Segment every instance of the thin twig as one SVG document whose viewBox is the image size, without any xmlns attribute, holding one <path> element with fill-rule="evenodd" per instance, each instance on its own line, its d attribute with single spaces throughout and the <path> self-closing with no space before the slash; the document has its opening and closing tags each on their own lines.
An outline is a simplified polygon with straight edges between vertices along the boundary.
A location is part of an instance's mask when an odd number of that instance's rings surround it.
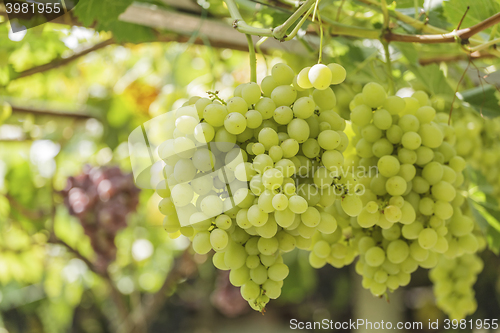
<svg viewBox="0 0 500 333">
<path fill-rule="evenodd" d="M 456 99 L 457 95 L 460 85 L 464 78 L 466 73 L 469 68 L 472 61 L 471 57 L 470 59 L 469 57 L 469 61 L 458 83 L 455 91 L 454 94 L 451 104 L 449 115 L 448 125 L 452 124 L 451 123 L 451 119 L 452 113 L 454 107 L 454 103 Z"/>
<path fill-rule="evenodd" d="M 52 69 L 58 68 L 67 64 L 79 58 L 99 49 L 103 48 L 107 46 L 115 43 L 113 39 L 109 39 L 102 42 L 98 43 L 93 46 L 75 54 L 67 58 L 57 59 L 49 63 L 31 68 L 21 72 L 14 76 L 12 79 L 13 80 L 25 77 L 39 73 L 45 72 Z"/>
<path fill-rule="evenodd" d="M 461 19 L 458 24 L 456 30 L 459 30 L 463 21 L 465 18 L 470 8 L 470 6 L 467 6 L 467 8 Z"/>
</svg>

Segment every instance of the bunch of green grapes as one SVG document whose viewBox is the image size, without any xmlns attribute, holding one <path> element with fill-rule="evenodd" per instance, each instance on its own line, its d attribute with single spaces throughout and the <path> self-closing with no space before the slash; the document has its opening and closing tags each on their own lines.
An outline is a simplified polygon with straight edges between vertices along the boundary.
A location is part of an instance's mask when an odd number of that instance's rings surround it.
<svg viewBox="0 0 500 333">
<path fill-rule="evenodd" d="M 297 248 L 310 249 L 314 235 L 333 235 L 337 229 L 337 220 L 325 208 L 333 205 L 339 195 L 349 192 L 349 184 L 338 174 L 344 163 L 343 151 L 347 148 L 349 141 L 344 131 L 347 122 L 335 112 L 336 98 L 329 85 L 343 82 L 345 74 L 339 79 L 340 65 L 327 67 L 330 77 L 323 70 L 317 75 L 308 75 L 314 83 L 314 89 L 298 85 L 302 80 L 286 64 L 277 64 L 272 69 L 272 75 L 265 77 L 260 84 L 248 83 L 236 87 L 233 97 L 226 102 L 219 99 L 193 98 L 177 111 L 167 113 L 171 118 L 167 129 L 168 139 L 159 146 L 158 154 L 165 161 L 164 174 L 165 180 L 158 185 L 157 192 L 163 199 L 158 206 L 165 217 L 164 227 L 173 236 L 183 235 L 191 239 L 194 251 L 203 255 L 214 249 L 213 262 L 218 269 L 230 271 L 230 282 L 240 288 L 242 296 L 255 310 L 262 311 L 269 300 L 279 297 L 283 283 L 289 272 L 288 266 L 283 263 L 282 254 Z M 314 252 L 323 259 L 331 255 L 329 248 Z"/>
<path fill-rule="evenodd" d="M 437 306 L 447 313 L 451 319 L 455 319 L 460 320 L 475 312 L 477 307 L 473 286 L 477 279 L 477 275 L 483 270 L 483 262 L 476 254 L 466 254 L 465 255 L 452 259 L 441 258 L 437 265 L 431 270 L 429 276 L 434 285 L 434 293 L 436 297 Z"/>
<path fill-rule="evenodd" d="M 454 118 L 454 124 L 457 134 L 457 153 L 465 159 L 475 169 L 482 172 L 486 179 L 493 188 L 493 195 L 500 201 L 500 156 L 498 152 L 500 149 L 500 118 L 495 118 L 486 120 L 474 111 L 463 109 L 457 111 L 458 116 Z"/>
<path fill-rule="evenodd" d="M 417 91 L 410 97 L 387 96 L 384 88 L 375 83 L 366 84 L 361 93 L 355 96 L 350 105 L 352 122 L 355 135 L 353 139 L 356 155 L 351 159 L 358 169 L 366 174 L 358 180 L 367 188 L 361 196 L 362 208 L 356 219 L 351 219 L 353 238 L 350 243 L 356 245 L 360 258 L 356 265 L 356 271 L 363 276 L 363 286 L 378 296 L 406 285 L 410 282 L 411 275 L 418 267 L 431 268 L 435 266 L 442 254 L 451 259 L 467 253 L 475 253 L 478 249 L 478 239 L 473 233 L 474 221 L 461 213 L 464 198 L 458 190 L 464 182 L 463 170 L 465 166 L 464 158 L 458 156 L 455 149 L 456 137 L 453 127 L 449 126 L 445 114 L 437 114 L 425 92 Z"/>
</svg>

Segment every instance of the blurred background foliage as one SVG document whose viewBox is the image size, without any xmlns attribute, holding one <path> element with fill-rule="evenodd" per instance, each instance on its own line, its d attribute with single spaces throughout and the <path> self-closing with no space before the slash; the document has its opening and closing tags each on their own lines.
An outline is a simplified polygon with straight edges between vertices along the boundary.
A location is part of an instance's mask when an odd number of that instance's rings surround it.
<svg viewBox="0 0 500 333">
<path fill-rule="evenodd" d="M 305 320 L 364 318 L 424 321 L 446 317 L 435 307 L 427 272 L 419 272 L 407 288 L 391 296 L 391 304 L 375 299 L 359 287 L 359 282 L 351 270 L 326 267 L 317 271 L 309 266 L 306 253 L 295 251 L 286 257 L 291 270 L 280 299 L 270 305 L 265 316 L 253 312 L 229 283 L 226 275 L 214 269 L 209 256 L 192 255 L 185 238 L 169 239 L 162 228 L 162 217 L 157 208 L 159 197 L 150 190 L 140 191 L 138 209 L 127 217 L 127 227 L 115 234 L 116 259 L 101 269 L 96 253 L 79 220 L 69 214 L 61 191 L 66 187 L 68 177 L 81 174 L 85 164 L 96 167 L 117 166 L 126 173 L 130 171 L 127 140 L 131 131 L 146 121 L 181 105 L 191 96 L 207 96 L 206 91 L 219 91 L 221 98 L 231 97 L 233 87 L 250 79 L 244 36 L 234 37 L 225 5 L 220 0 L 180 1 L 120 1 L 82 0 L 73 11 L 54 21 L 14 34 L 0 4 L 0 98 L 3 105 L 0 122 L 0 333 L 37 332 L 236 332 L 286 332 L 290 318 Z M 392 73 L 398 90 L 424 90 L 450 104 L 456 87 L 470 104 L 458 103 L 455 112 L 475 111 L 491 116 L 499 115 L 500 64 L 494 53 L 484 50 L 473 55 L 473 67 L 459 44 L 431 44 L 391 43 Z M 382 45 L 377 39 L 355 38 L 333 33 L 325 38 L 324 59 L 342 64 L 348 71 L 347 84 L 337 92 L 340 107 L 348 112 L 348 102 L 366 81 L 376 81 L 386 84 L 389 76 L 385 65 Z M 315 62 L 319 40 L 315 26 L 308 23 L 294 41 L 283 43 L 264 43 L 263 50 L 267 56 L 258 55 L 258 79 L 262 79 L 274 63 L 285 61 L 296 70 Z M 470 1 L 394 1 L 392 12 L 401 13 L 417 21 L 450 31 L 456 27 Z M 383 20 L 381 13 L 367 2 L 342 1 L 321 1 L 319 6 L 324 20 L 372 30 L 381 29 Z M 479 308 L 473 318 L 497 318 L 500 311 L 500 259 L 489 251 L 483 254 L 485 269 L 476 285 Z M 246 19 L 256 26 L 271 27 L 281 23 L 292 13 L 293 1 L 260 2 L 242 0 L 237 2 Z M 461 26 L 468 27 L 500 11 L 500 1 L 481 0 L 474 3 Z M 226 26 L 231 32 L 208 34 L 201 27 L 208 22 L 217 22 Z M 399 22 L 394 30 L 409 34 L 422 32 L 409 23 Z M 496 38 L 500 32 L 496 26 L 483 31 L 481 38 Z M 162 24 L 147 18 L 152 11 L 164 15 Z M 168 22 L 169 17 L 180 18 L 187 26 Z M 132 23 L 130 11 L 137 14 Z"/>
</svg>

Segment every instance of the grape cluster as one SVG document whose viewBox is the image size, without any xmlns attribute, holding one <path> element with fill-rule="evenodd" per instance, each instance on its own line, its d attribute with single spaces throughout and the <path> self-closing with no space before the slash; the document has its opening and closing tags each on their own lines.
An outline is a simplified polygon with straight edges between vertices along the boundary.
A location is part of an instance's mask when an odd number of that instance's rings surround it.
<svg viewBox="0 0 500 333">
<path fill-rule="evenodd" d="M 457 134 L 457 153 L 469 162 L 471 167 L 482 172 L 488 183 L 493 186 L 493 194 L 500 202 L 500 157 L 498 153 L 500 149 L 500 118 L 489 119 L 486 121 L 477 114 L 477 112 L 464 109 L 459 111 L 459 116 L 454 118 L 454 124 Z"/>
<path fill-rule="evenodd" d="M 346 194 L 348 187 L 337 174 L 344 163 L 343 151 L 347 148 L 349 140 L 343 131 L 347 123 L 333 109 L 336 104 L 335 95 L 329 85 L 341 83 L 345 78 L 345 70 L 339 65 L 314 65 L 305 77 L 302 70 L 297 77 L 289 66 L 279 63 L 272 68 L 272 74 L 262 80 L 261 85 L 251 82 L 237 86 L 232 97 L 225 103 L 214 93 L 212 99 L 193 97 L 178 110 L 167 113 L 171 126 L 166 129 L 168 139 L 158 147 L 158 153 L 165 163 L 163 181 L 157 186 L 157 193 L 163 198 L 159 205 L 160 210 L 165 216 L 164 227 L 172 237 L 183 235 L 191 238 L 194 251 L 203 255 L 214 249 L 213 262 L 218 269 L 230 271 L 230 283 L 240 288 L 241 295 L 255 310 L 262 311 L 269 300 L 279 297 L 284 280 L 290 272 L 281 255 L 296 248 L 309 249 L 316 235 L 331 235 L 337 230 L 337 220 L 325 208 L 332 205 L 339 194 Z M 321 248 L 315 241 L 315 249 L 310 261 L 324 261 L 330 256 L 331 248 Z"/>
<path fill-rule="evenodd" d="M 437 265 L 440 257 L 455 258 L 467 253 L 472 254 L 478 250 L 478 238 L 473 232 L 475 222 L 461 212 L 464 198 L 458 190 L 464 181 L 463 170 L 465 166 L 464 158 L 458 156 L 455 149 L 456 137 L 453 127 L 448 125 L 446 115 L 436 113 L 425 93 L 417 90 L 411 97 L 388 96 L 382 86 L 375 83 L 366 84 L 361 93 L 355 96 L 350 105 L 354 135 L 355 155 L 349 160 L 364 174 L 358 181 L 366 186 L 366 191 L 359 197 L 363 204 L 345 202 L 357 208 L 351 210 L 356 219 L 351 219 L 352 235 L 350 243 L 359 252 L 360 258 L 356 265 L 356 271 L 363 276 L 363 286 L 378 296 L 409 283 L 412 274 L 418 267 L 431 268 Z"/>
<path fill-rule="evenodd" d="M 139 198 L 139 189 L 135 186 L 132 174 L 125 174 L 117 167 L 95 167 L 85 166 L 82 174 L 68 178 L 66 187 L 61 193 L 64 198 L 64 202 L 70 213 L 78 218 L 84 229 L 85 234 L 90 238 L 91 244 L 97 256 L 97 267 L 104 271 L 107 267 L 116 257 L 116 247 L 114 239 L 118 231 L 127 226 L 127 216 L 136 210 Z"/>
<path fill-rule="evenodd" d="M 477 255 L 471 254 L 466 254 L 453 259 L 441 259 L 436 266 L 430 272 L 429 276 L 434 285 L 434 294 L 436 295 L 437 305 L 451 317 L 449 318 L 460 320 L 466 317 L 466 315 L 474 313 L 477 307 L 473 286 L 477 279 L 477 275 L 483 270 L 483 262 Z"/>
</svg>

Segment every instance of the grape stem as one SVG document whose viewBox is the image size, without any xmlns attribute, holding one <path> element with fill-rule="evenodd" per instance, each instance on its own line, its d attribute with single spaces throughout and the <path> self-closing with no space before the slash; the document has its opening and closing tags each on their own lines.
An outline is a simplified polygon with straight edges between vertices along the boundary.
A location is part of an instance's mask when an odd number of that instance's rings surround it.
<svg viewBox="0 0 500 333">
<path fill-rule="evenodd" d="M 389 43 L 389 42 L 382 40 L 382 44 L 383 44 L 386 62 L 386 67 L 387 71 L 389 88 L 388 91 L 389 95 L 393 95 L 395 92 L 394 78 L 392 72 L 392 63 L 390 58 Z"/>
<path fill-rule="evenodd" d="M 318 21 L 320 32 L 320 44 L 319 49 L 318 64 L 322 62 L 323 47 L 324 35 L 323 29 L 323 25 L 320 14 L 319 9 L 317 12 Z"/>
<path fill-rule="evenodd" d="M 266 69 L 266 76 L 268 72 L 268 67 L 267 58 L 264 53 L 263 53 L 261 49 L 261 45 L 266 41 L 267 41 L 268 37 L 262 37 L 262 38 L 258 40 L 255 44 L 255 48 L 258 54 L 259 53 L 263 58 L 265 63 Z"/>
<path fill-rule="evenodd" d="M 249 56 L 250 66 L 251 82 L 257 82 L 256 65 L 257 61 L 256 57 L 254 44 L 252 38 L 250 34 L 246 34 L 247 42 L 248 42 Z"/>
<path fill-rule="evenodd" d="M 302 4 L 284 23 L 277 27 L 273 31 L 273 35 L 275 39 L 281 40 L 285 40 L 287 30 L 305 13 L 308 12 L 312 4 L 316 3 L 317 0 L 308 0 Z M 300 27 L 304 22 L 308 15 L 304 15 L 304 16 L 295 28 Z"/>
<path fill-rule="evenodd" d="M 299 22 L 294 28 L 290 34 L 283 39 L 286 41 L 293 39 L 295 37 L 305 21 L 306 21 L 315 7 L 316 6 L 312 5 L 311 6 L 309 9 Z"/>
</svg>

